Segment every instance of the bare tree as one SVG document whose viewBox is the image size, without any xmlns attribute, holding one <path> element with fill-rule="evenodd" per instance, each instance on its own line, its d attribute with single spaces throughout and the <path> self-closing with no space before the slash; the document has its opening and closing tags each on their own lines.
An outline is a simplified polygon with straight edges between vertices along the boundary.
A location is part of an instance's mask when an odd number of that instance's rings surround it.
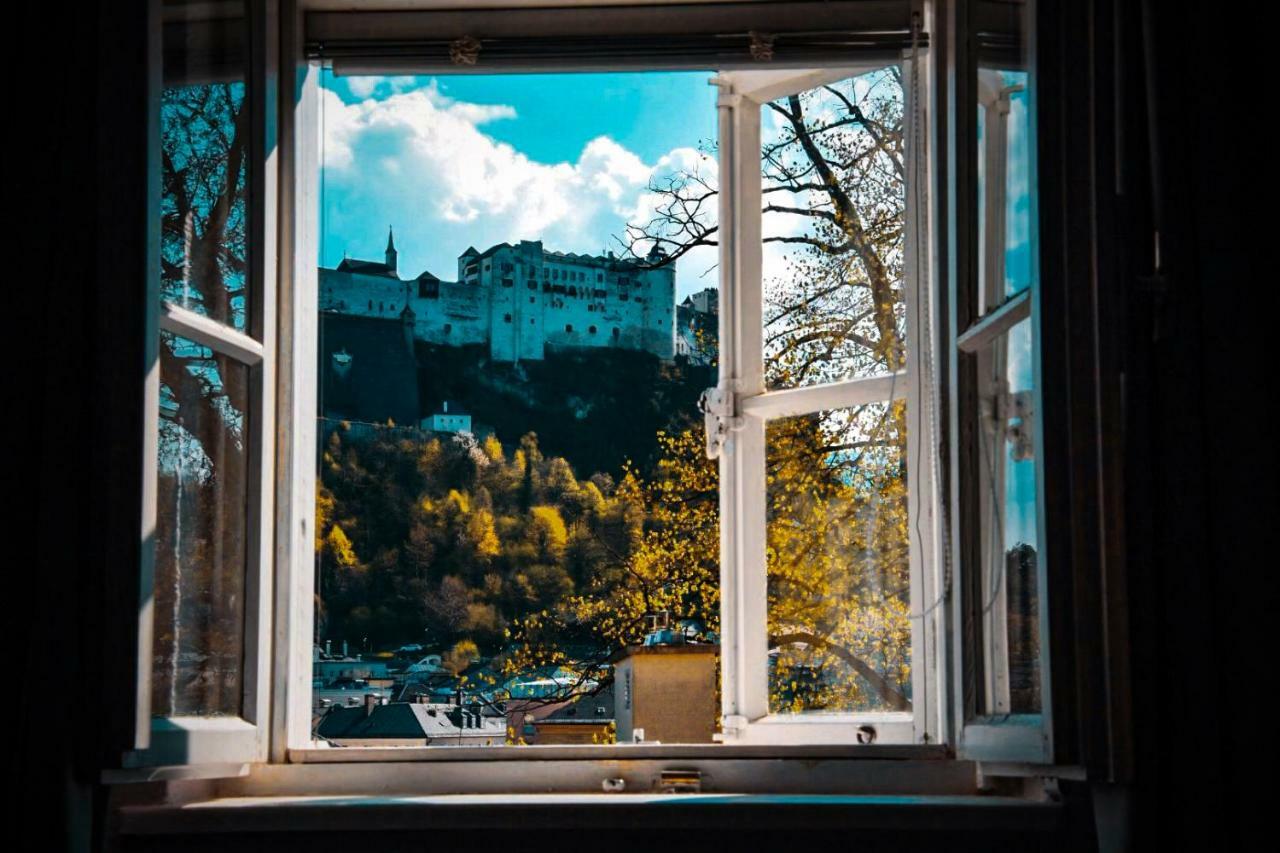
<svg viewBox="0 0 1280 853">
<path fill-rule="evenodd" d="M 809 384 L 872 369 L 898 369 L 904 364 L 901 285 L 905 187 L 902 88 L 899 68 L 891 68 L 791 96 L 765 106 L 762 166 L 766 244 L 785 246 L 785 274 L 778 270 L 766 282 L 766 345 L 774 384 Z M 704 165 L 652 179 L 648 190 L 658 198 L 651 219 L 629 225 L 622 241 L 630 258 L 654 265 L 648 250 L 657 245 L 666 256 L 655 264 L 671 263 L 696 247 L 718 245 L 716 215 L 718 185 Z"/>
</svg>

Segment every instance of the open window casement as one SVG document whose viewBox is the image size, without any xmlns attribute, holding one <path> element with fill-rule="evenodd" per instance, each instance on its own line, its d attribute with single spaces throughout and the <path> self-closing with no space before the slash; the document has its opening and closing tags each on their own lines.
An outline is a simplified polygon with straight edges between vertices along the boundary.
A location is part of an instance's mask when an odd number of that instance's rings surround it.
<svg viewBox="0 0 1280 853">
<path fill-rule="evenodd" d="M 984 5 L 973 13 L 992 17 L 971 44 L 972 125 L 957 132 L 974 167 L 971 184 L 956 190 L 975 202 L 970 209 L 976 225 L 966 245 L 974 255 L 972 284 L 956 289 L 957 442 L 956 553 L 962 579 L 956 595 L 956 638 L 962 650 L 957 659 L 956 701 L 963 714 L 957 744 L 959 756 L 989 761 L 1047 763 L 1053 760 L 1050 718 L 1043 473 L 1040 406 L 1034 120 L 1030 66 L 1016 49 L 1030 4 L 1019 4 L 997 15 Z"/>
<path fill-rule="evenodd" d="M 270 665 L 275 375 L 275 249 L 274 99 L 268 84 L 278 41 L 270 3 L 260 2 L 212 6 L 154 2 L 153 41 L 150 252 L 146 460 L 143 473 L 143 516 L 134 748 L 122 757 L 123 768 L 178 768 L 208 776 L 235 774 L 247 763 L 266 758 Z"/>
<path fill-rule="evenodd" d="M 718 386 L 703 396 L 709 454 L 719 458 L 721 501 L 722 742 L 741 744 L 932 743 L 941 738 L 936 645 L 942 614 L 934 532 L 934 379 L 929 364 L 929 305 L 922 249 L 927 241 L 921 51 L 897 59 L 880 57 L 837 68 L 722 72 L 719 77 L 721 339 Z M 836 174 L 820 161 L 821 134 L 843 122 L 858 122 L 872 148 L 842 153 L 849 163 L 883 157 L 894 175 L 888 193 L 873 200 L 874 169 Z M 813 360 L 793 357 L 817 329 L 834 324 L 853 330 L 834 344 L 843 354 L 815 370 Z M 849 102 L 873 103 L 877 84 L 884 86 L 888 116 L 900 109 L 893 140 L 877 135 L 877 122 Z M 828 311 L 800 334 L 786 322 L 796 305 L 813 306 L 833 292 L 856 294 L 846 303 L 824 302 Z M 835 225 L 816 242 L 778 220 L 778 214 L 806 215 Z M 873 212 L 896 208 L 903 228 L 871 249 Z M 828 98 L 845 118 L 828 120 Z M 851 251 L 832 248 L 843 236 Z M 789 161 L 788 145 L 803 154 Z M 802 588 L 808 604 L 796 606 Z"/>
</svg>

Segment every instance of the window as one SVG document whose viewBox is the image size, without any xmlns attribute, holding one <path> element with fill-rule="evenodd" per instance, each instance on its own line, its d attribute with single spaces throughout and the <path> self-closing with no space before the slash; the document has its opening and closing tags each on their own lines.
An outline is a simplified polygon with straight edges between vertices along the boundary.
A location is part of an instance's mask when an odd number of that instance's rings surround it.
<svg viewBox="0 0 1280 853">
<path fill-rule="evenodd" d="M 963 332 L 949 341 L 934 314 L 929 224 L 941 206 L 930 194 L 925 109 L 931 85 L 923 39 L 879 52 L 874 60 L 823 58 L 814 68 L 760 67 L 745 60 L 718 74 L 716 211 L 686 204 L 675 185 L 646 237 L 660 247 L 685 235 L 719 252 L 719 324 L 652 321 L 658 297 L 645 298 L 644 315 L 609 326 L 620 306 L 590 303 L 615 342 L 662 338 L 661 330 L 697 328 L 716 340 L 718 383 L 703 396 L 705 447 L 718 461 L 719 508 L 702 521 L 719 527 L 720 607 L 719 741 L 733 745 L 956 744 L 973 756 L 1046 761 L 1047 651 L 1037 387 L 1032 84 L 1025 62 L 1002 51 L 979 52 L 973 64 L 972 181 L 957 192 L 974 200 L 973 285 L 949 303 Z M 188 763 L 312 760 L 308 706 L 313 631 L 311 563 L 315 541 L 316 365 L 339 371 L 344 361 L 305 349 L 316 337 L 316 214 L 300 211 L 289 229 L 277 229 L 275 173 L 293 185 L 287 198 L 315 197 L 321 65 L 304 65 L 285 170 L 267 168 L 274 132 L 247 79 L 261 80 L 271 60 L 264 14 L 249 25 L 218 21 L 216 32 L 237 35 L 215 71 L 193 65 L 165 72 L 164 112 L 194 88 L 220 87 L 182 126 L 246 133 L 242 165 L 200 146 L 201 166 L 219 170 L 229 206 L 162 198 L 162 279 L 158 286 L 155 469 L 147 498 L 156 504 L 154 648 L 142 686 L 156 715 L 149 750 L 132 757 L 135 764 Z M 943 392 L 953 395 L 961 450 L 950 503 L 938 494 L 938 443 L 954 438 L 938 419 Z M 470 434 L 470 416 L 447 408 L 442 391 L 437 420 L 387 418 L 388 430 Z M 277 373 L 287 378 L 290 445 L 271 446 Z M 959 361 L 959 386 L 943 387 L 933 343 Z M 631 669 L 619 677 L 622 709 L 640 703 L 642 681 Z M 286 329 L 274 317 L 276 272 L 292 308 Z M 584 272 L 543 269 L 543 278 L 584 283 L 590 279 Z M 544 336 L 518 327 L 501 333 L 519 347 Z M 289 234 L 280 271 L 270 265 L 277 233 Z M 200 222 L 215 209 L 229 211 L 219 233 Z M 429 291 L 444 306 L 456 283 L 439 281 Z M 458 340 L 471 343 L 472 322 L 455 313 Z M 942 691 L 952 691 L 962 719 L 948 719 Z M 571 400 L 573 418 L 588 421 L 599 413 Z M 464 590 L 450 602 L 465 619 L 471 601 Z M 654 614 L 653 632 L 686 630 Z M 188 22 L 165 28 L 165 38 L 182 39 Z M 532 735 L 539 726 L 526 719 L 514 729 Z M 270 606 L 272 576 L 283 601 Z M 464 281 L 478 267 L 461 257 Z M 397 292 L 416 310 L 411 289 Z M 531 590 L 548 579 L 525 576 Z"/>
<path fill-rule="evenodd" d="M 955 302 L 959 383 L 956 389 L 962 455 L 958 478 L 957 537 L 963 574 L 958 596 L 962 617 L 973 633 L 963 642 L 965 668 L 975 675 L 955 698 L 965 719 L 957 741 L 962 754 L 1009 760 L 1040 761 L 1052 755 L 1048 716 L 1046 571 L 1041 490 L 1043 481 L 1036 328 L 1038 288 L 1033 99 L 1027 57 L 1030 6 L 1012 6 L 993 20 L 995 35 L 976 39 L 967 79 L 975 95 L 971 129 L 966 135 L 972 166 L 973 261 L 972 286 L 958 288 Z"/>
<path fill-rule="evenodd" d="M 268 660 L 273 475 L 269 464 L 274 405 L 275 290 L 273 268 L 268 266 L 273 247 L 259 237 L 274 216 L 275 181 L 259 157 L 272 132 L 261 103 L 250 83 L 267 58 L 248 34 L 264 22 L 232 3 L 215 22 L 197 15 L 167 17 L 160 37 L 165 47 L 194 42 L 207 46 L 199 55 L 166 48 L 158 110 L 159 130 L 152 162 L 164 175 L 154 228 L 160 239 L 159 280 L 154 282 L 156 367 L 148 374 L 147 399 L 153 418 L 144 498 L 144 532 L 152 580 L 139 631 L 151 643 L 139 663 L 137 752 L 125 758 L 128 765 L 249 761 L 265 758 L 269 701 L 263 676 Z"/>
<path fill-rule="evenodd" d="M 916 106 L 908 100 L 916 72 L 909 60 L 900 66 L 721 75 L 721 151 L 733 151 L 721 213 L 739 224 L 722 242 L 727 281 L 719 385 L 706 396 L 708 452 L 719 456 L 726 563 L 734 582 L 722 591 L 725 633 L 723 695 L 726 742 L 925 742 L 936 739 L 936 624 L 927 611 L 936 587 L 929 450 L 934 446 L 923 363 L 928 359 L 919 300 L 928 283 L 916 261 L 924 236 L 913 213 L 927 202 L 923 186 L 914 179 Z M 855 115 L 876 133 L 846 129 Z M 824 174 L 829 191 L 813 187 L 812 174 Z"/>
</svg>

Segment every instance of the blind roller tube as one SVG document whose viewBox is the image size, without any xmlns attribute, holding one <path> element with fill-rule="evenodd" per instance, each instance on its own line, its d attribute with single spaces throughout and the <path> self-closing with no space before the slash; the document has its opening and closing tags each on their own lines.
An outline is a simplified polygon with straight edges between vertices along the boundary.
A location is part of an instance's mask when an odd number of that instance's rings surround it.
<svg viewBox="0 0 1280 853">
<path fill-rule="evenodd" d="M 307 56 L 330 61 L 336 74 L 407 74 L 466 70 L 475 72 L 571 69 L 759 67 L 765 61 L 776 67 L 797 67 L 849 59 L 851 55 L 895 61 L 910 46 L 913 0 L 846 0 L 842 2 L 744 3 L 533 10 L 340 13 L 318 11 L 307 16 Z M 459 39 L 471 48 L 468 56 L 458 56 Z"/>
</svg>

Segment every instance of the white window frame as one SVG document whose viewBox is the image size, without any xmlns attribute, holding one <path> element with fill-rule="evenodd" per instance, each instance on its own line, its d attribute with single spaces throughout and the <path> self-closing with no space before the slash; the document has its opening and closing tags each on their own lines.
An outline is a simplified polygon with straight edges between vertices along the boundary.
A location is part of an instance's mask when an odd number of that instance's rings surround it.
<svg viewBox="0 0 1280 853">
<path fill-rule="evenodd" d="M 719 384 L 708 396 L 708 451 L 720 457 L 721 510 L 722 742 L 747 745 L 842 744 L 875 742 L 889 744 L 938 743 L 945 733 L 937 643 L 945 613 L 936 597 L 945 589 L 938 571 L 936 500 L 935 380 L 929 366 L 931 336 L 920 331 L 933 328 L 927 295 L 928 193 L 926 137 L 923 87 L 904 86 L 907 188 L 905 287 L 907 367 L 899 372 L 812 386 L 767 391 L 764 371 L 762 262 L 761 109 L 775 99 L 886 67 L 891 62 L 870 60 L 845 67 L 778 71 L 738 71 L 719 74 L 720 223 L 720 260 L 721 281 Z M 904 712 L 773 714 L 768 710 L 766 425 L 772 419 L 906 398 L 908 413 L 908 486 L 912 669 L 912 711 Z M 901 57 L 904 80 L 927 80 L 927 59 L 920 55 Z"/>
<path fill-rule="evenodd" d="M 701 747 L 555 747 L 416 749 L 317 749 L 311 738 L 311 648 L 313 637 L 316 399 L 320 61 L 304 59 L 304 3 L 283 3 L 286 13 L 276 22 L 273 2 L 252 1 L 260 33 L 251 52 L 264 114 L 261 181 L 249 191 L 262 193 L 251 239 L 259 251 L 262 333 L 259 350 L 222 329 L 202 330 L 198 319 L 159 309 L 158 239 L 153 239 L 153 331 L 165 326 L 257 361 L 260 376 L 277 378 L 256 390 L 258 444 L 250 609 L 246 616 L 246 664 L 247 715 L 243 721 L 169 721 L 153 728 L 150 718 L 151 565 L 145 565 L 139 615 L 137 750 L 126 757 L 125 766 L 153 768 L 150 778 L 244 775 L 258 761 L 262 790 L 285 787 L 298 769 L 278 765 L 310 762 L 339 764 L 345 780 L 360 762 L 399 761 L 407 772 L 417 760 L 442 761 L 511 789 L 524 761 L 561 759 L 563 775 L 574 762 L 610 763 L 621 757 L 656 761 L 664 756 L 733 761 L 743 757 L 896 758 L 924 792 L 943 774 L 954 784 L 965 772 L 937 767 L 947 744 L 962 741 L 958 757 L 995 761 L 1048 761 L 1051 751 L 1041 739 L 1046 729 L 964 719 L 959 599 L 943 566 L 937 448 L 940 383 L 924 330 L 936 329 L 929 273 L 944 260 L 931 236 L 939 223 L 928 193 L 937 180 L 923 140 L 932 139 L 929 120 L 908 129 L 909 201 L 906 243 L 908 368 L 895 378 L 881 377 L 766 393 L 763 385 L 761 280 L 760 106 L 781 95 L 890 64 L 890 59 L 836 69 L 729 72 L 720 74 L 721 222 L 735 224 L 721 234 L 721 412 L 735 429 L 721 458 L 723 686 L 724 744 Z M 768 715 L 766 630 L 764 436 L 766 419 L 887 399 L 889 393 L 908 402 L 908 439 L 911 560 L 913 711 L 909 714 L 813 715 L 812 719 Z M 904 92 L 907 121 L 926 114 L 936 73 L 928 51 L 917 58 L 919 87 Z M 154 534 L 156 423 L 150 424 L 144 478 L 144 545 Z M 149 411 L 158 412 L 159 384 L 154 349 L 146 389 Z M 1042 642 L 1042 697 L 1048 710 L 1048 643 Z M 1047 627 L 1047 588 L 1040 558 L 1041 631 Z M 876 727 L 876 744 L 867 747 L 856 730 L 865 724 Z M 279 86 L 277 45 L 284 44 L 284 86 Z M 1040 435 L 1038 385 L 1036 437 Z"/>
<path fill-rule="evenodd" d="M 1032 228 L 1031 256 L 1036 266 L 1028 287 L 1006 297 L 1004 267 L 1007 182 L 1009 94 L 996 72 L 982 67 L 974 54 L 965 58 L 973 97 L 968 109 L 983 112 L 984 133 L 979 147 L 972 117 L 959 125 L 973 129 L 972 139 L 958 140 L 958 150 L 971 159 L 970 181 L 961 180 L 954 190 L 960 198 L 977 198 L 977 160 L 983 161 L 983 204 L 973 210 L 984 228 L 973 227 L 970 251 L 982 253 L 972 266 L 976 280 L 969 290 L 971 305 L 953 304 L 957 317 L 973 316 L 972 323 L 956 325 L 953 354 L 963 373 L 968 366 L 975 376 L 977 409 L 965 402 L 953 407 L 952 435 L 958 435 L 958 419 L 979 423 L 983 401 L 1008 390 L 982 386 L 1007 360 L 1007 334 L 1023 320 L 1031 323 L 1033 385 L 1030 395 L 1030 416 L 1021 417 L 1033 445 L 1036 488 L 1036 579 L 1039 640 L 1040 713 L 1000 713 L 1009 709 L 1006 561 L 1002 545 L 993 548 L 983 542 L 983 531 L 990 531 L 999 509 L 986 496 L 1004 494 L 1005 456 L 1000 452 L 998 462 L 988 458 L 988 439 L 980 425 L 976 458 L 952 457 L 956 483 L 966 477 L 977 478 L 980 498 L 976 516 L 979 529 L 956 532 L 953 558 L 966 576 L 977 576 L 976 590 L 997 590 L 989 599 L 985 593 L 969 601 L 974 584 L 958 583 L 954 599 L 953 642 L 956 649 L 954 701 L 957 712 L 956 750 L 959 757 L 981 761 L 1043 765 L 1054 761 L 1049 625 L 1048 576 L 1042 389 L 1038 225 Z M 981 676 L 972 684 L 965 683 L 964 661 L 967 654 L 982 661 Z M 995 412 L 996 424 L 990 439 L 1002 450 L 1007 440 L 1007 420 Z M 1035 123 L 1034 61 L 1030 61 L 1027 86 L 1029 115 Z M 965 618 L 976 619 L 978 648 L 966 648 Z M 982 697 L 987 713 L 971 713 L 966 686 Z M 1031 192 L 1031 222 L 1038 223 L 1038 193 Z M 979 537 L 978 549 L 964 547 L 964 537 Z M 1027 26 L 1032 33 L 1035 3 L 1029 3 Z M 1028 151 L 1034 181 L 1036 152 L 1033 144 Z M 964 554 L 977 554 L 976 565 L 965 565 Z"/>
<path fill-rule="evenodd" d="M 144 403 L 147 414 L 142 477 L 141 584 L 138 611 L 138 657 L 136 666 L 134 748 L 121 757 L 122 768 L 201 767 L 214 776 L 243 773 L 245 764 L 266 759 L 269 740 L 272 581 L 275 495 L 276 315 L 276 225 L 278 218 L 276 69 L 278 60 L 276 4 L 253 0 L 245 5 L 249 33 L 245 82 L 251 129 L 248 163 L 248 330 L 243 332 L 161 299 L 159 211 L 161 63 L 162 31 L 158 3 L 153 3 L 150 92 L 152 121 L 149 157 L 152 176 L 148 248 L 147 371 L 144 382 Z M 248 427 L 245 436 L 247 471 L 246 539 L 241 716 L 151 716 L 154 602 L 153 597 L 156 539 L 160 393 L 160 334 L 162 330 L 191 340 L 250 369 Z"/>
</svg>

